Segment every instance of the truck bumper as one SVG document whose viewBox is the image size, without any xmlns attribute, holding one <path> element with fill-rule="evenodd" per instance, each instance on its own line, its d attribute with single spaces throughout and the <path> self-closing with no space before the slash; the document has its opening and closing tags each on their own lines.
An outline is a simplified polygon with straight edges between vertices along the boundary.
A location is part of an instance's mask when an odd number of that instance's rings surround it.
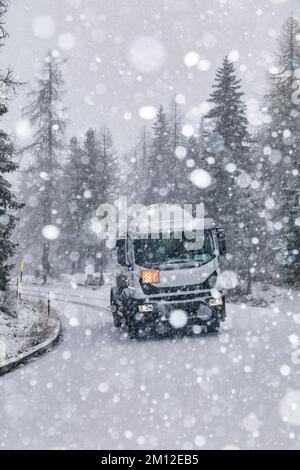
<svg viewBox="0 0 300 470">
<path fill-rule="evenodd" d="M 166 302 L 163 301 L 157 302 L 150 300 L 146 303 L 139 301 L 131 301 L 130 312 L 131 322 L 134 323 L 137 329 L 151 328 L 159 332 L 165 330 L 183 329 L 190 326 L 199 325 L 207 328 L 220 322 L 225 320 L 226 316 L 225 298 L 223 298 L 223 305 L 216 307 L 210 307 L 208 297 L 203 300 L 194 300 L 182 302 L 178 301 Z M 140 312 L 139 305 L 151 305 L 152 311 Z M 185 324 L 181 327 L 176 327 L 176 316 L 183 318 Z"/>
</svg>

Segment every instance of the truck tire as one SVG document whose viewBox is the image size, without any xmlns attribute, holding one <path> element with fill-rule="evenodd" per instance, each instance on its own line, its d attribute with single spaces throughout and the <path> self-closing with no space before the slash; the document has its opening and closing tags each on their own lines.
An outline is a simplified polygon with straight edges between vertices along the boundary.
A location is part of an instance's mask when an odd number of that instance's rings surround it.
<svg viewBox="0 0 300 470">
<path fill-rule="evenodd" d="M 131 322 L 128 326 L 128 334 L 131 340 L 132 339 L 137 339 L 138 337 L 138 330 L 134 324 L 132 323 Z"/>
<path fill-rule="evenodd" d="M 207 333 L 210 334 L 218 334 L 220 331 L 220 322 L 221 321 L 217 320 L 207 326 Z"/>
<path fill-rule="evenodd" d="M 122 326 L 122 322 L 121 318 L 118 314 L 118 308 L 117 306 L 115 294 L 111 290 L 110 308 L 112 313 L 114 326 L 117 328 L 119 328 Z"/>
</svg>

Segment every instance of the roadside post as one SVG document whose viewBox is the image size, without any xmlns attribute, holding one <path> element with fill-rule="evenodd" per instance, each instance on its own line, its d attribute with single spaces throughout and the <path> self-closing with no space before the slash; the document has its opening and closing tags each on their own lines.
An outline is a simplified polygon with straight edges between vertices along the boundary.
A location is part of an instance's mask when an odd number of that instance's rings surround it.
<svg viewBox="0 0 300 470">
<path fill-rule="evenodd" d="M 20 300 L 21 296 L 22 289 L 23 283 L 23 277 L 25 264 L 24 263 L 24 258 L 22 258 L 20 268 L 20 277 L 17 281 L 17 289 L 18 297 Z"/>
<path fill-rule="evenodd" d="M 48 316 L 49 318 L 51 313 L 50 300 L 50 294 L 48 291 L 47 306 Z"/>
</svg>

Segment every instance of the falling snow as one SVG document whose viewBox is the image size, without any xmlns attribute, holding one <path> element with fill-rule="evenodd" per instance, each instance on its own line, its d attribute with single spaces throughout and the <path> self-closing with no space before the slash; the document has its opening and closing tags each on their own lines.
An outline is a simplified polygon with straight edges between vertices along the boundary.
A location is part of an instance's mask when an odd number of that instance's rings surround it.
<svg viewBox="0 0 300 470">
<path fill-rule="evenodd" d="M 91 0 L 46 0 L 39 2 L 11 2 L 4 16 L 0 7 L 2 65 L 0 75 L 0 361 L 0 449 L 176 449 L 181 451 L 259 449 L 300 449 L 300 174 L 299 159 L 300 137 L 300 29 L 298 0 L 243 1 L 230 0 L 115 2 Z M 170 229 L 137 248 L 143 237 L 116 242 L 113 232 L 106 233 L 99 209 L 101 203 L 109 225 L 118 206 L 122 207 L 110 229 L 129 213 L 119 201 L 126 199 L 135 223 L 145 207 L 148 220 L 155 204 L 201 204 L 206 219 L 201 248 L 189 249 L 187 240 L 178 240 Z M 60 340 L 43 354 L 7 374 L 6 366 L 46 341 L 61 322 Z"/>
</svg>

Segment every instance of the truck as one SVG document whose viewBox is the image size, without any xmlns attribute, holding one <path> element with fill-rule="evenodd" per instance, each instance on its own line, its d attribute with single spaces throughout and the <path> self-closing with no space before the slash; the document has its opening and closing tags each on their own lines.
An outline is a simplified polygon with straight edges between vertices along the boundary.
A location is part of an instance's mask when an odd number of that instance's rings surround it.
<svg viewBox="0 0 300 470">
<path fill-rule="evenodd" d="M 116 241 L 116 251 L 117 267 L 114 285 L 111 290 L 110 301 L 110 307 L 115 328 L 126 327 L 130 338 L 146 338 L 155 334 L 169 336 L 176 332 L 189 331 L 201 334 L 218 332 L 222 321 L 226 319 L 225 292 L 218 287 L 218 279 L 221 257 L 226 254 L 226 244 L 224 230 L 214 224 L 211 219 L 205 219 L 202 223 L 202 240 L 201 247 L 193 248 L 188 247 L 189 238 L 184 230 L 179 238 L 175 220 L 170 231 L 170 224 L 159 223 L 159 228 L 150 234 L 130 231 L 118 237 Z"/>
</svg>

